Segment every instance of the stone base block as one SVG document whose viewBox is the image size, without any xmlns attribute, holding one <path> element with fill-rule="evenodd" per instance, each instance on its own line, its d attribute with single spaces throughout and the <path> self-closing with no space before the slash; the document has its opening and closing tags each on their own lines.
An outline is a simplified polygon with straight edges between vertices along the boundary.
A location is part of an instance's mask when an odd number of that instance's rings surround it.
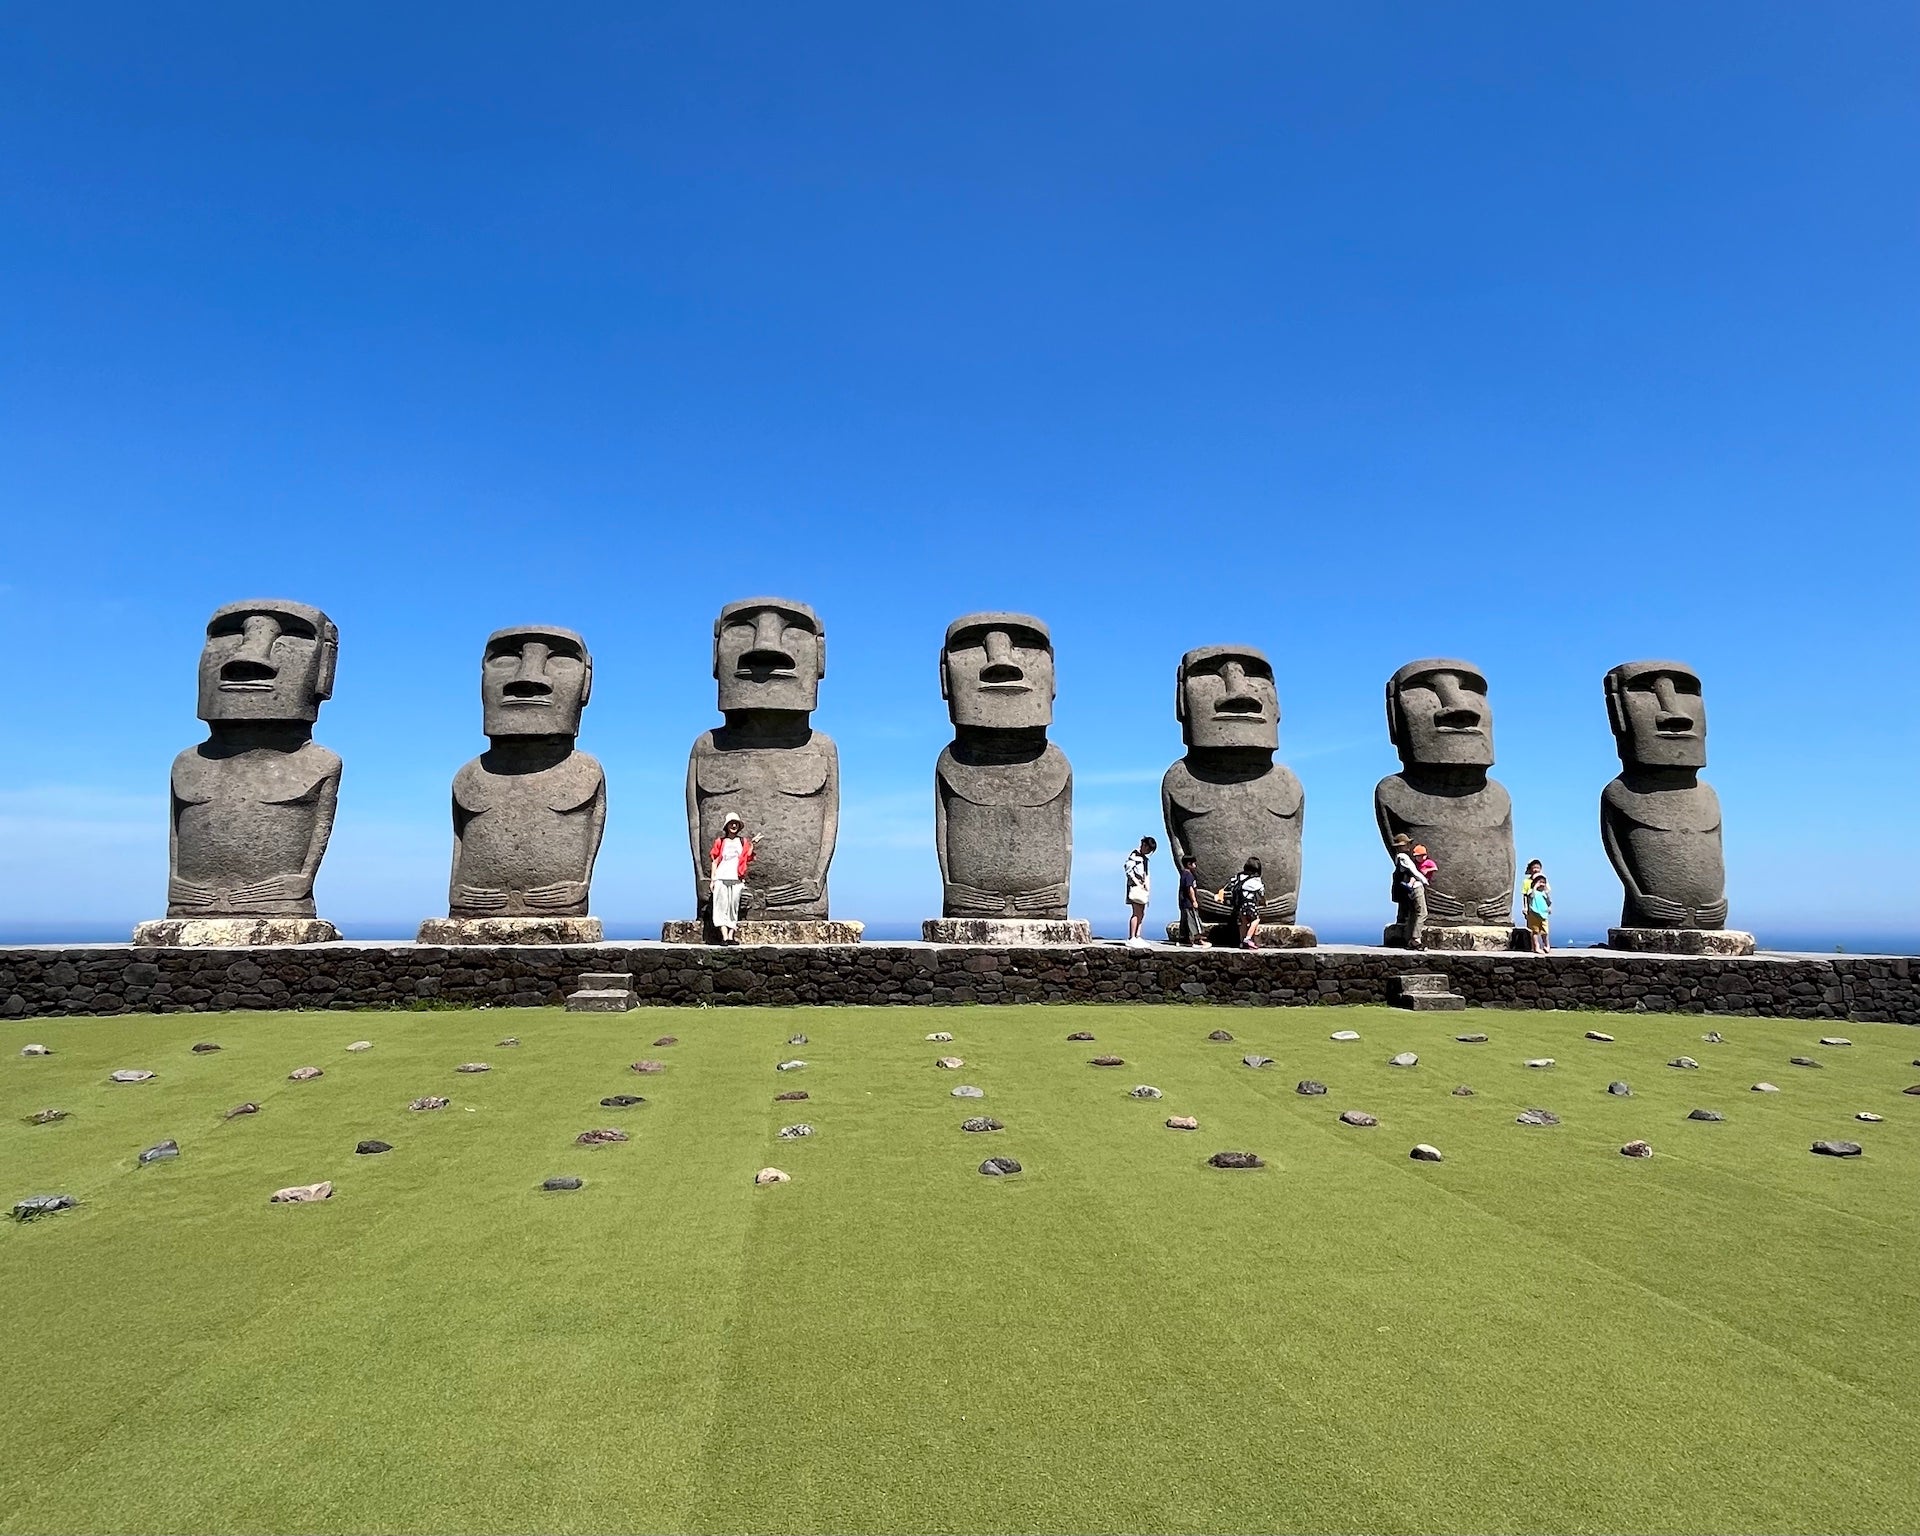
<svg viewBox="0 0 1920 1536">
<path fill-rule="evenodd" d="M 1756 949 L 1756 939 L 1751 933 L 1734 930 L 1623 928 L 1609 928 L 1607 948 L 1638 953 L 1705 956 L 1752 956 Z"/>
<path fill-rule="evenodd" d="M 944 918 L 923 921 L 922 929 L 924 942 L 939 944 L 985 946 L 1086 945 L 1092 942 L 1091 927 L 1088 921 L 1068 919 Z"/>
<path fill-rule="evenodd" d="M 842 945 L 860 943 L 865 925 L 858 921 L 814 919 L 758 920 L 747 919 L 736 927 L 736 941 L 742 945 Z M 674 944 L 718 944 L 719 933 L 703 920 L 665 922 L 662 927 L 661 942 Z"/>
<path fill-rule="evenodd" d="M 632 1010 L 638 1004 L 633 992 L 625 989 L 583 989 L 567 995 L 564 1009 L 569 1012 L 602 1013 L 620 1013 Z"/>
<path fill-rule="evenodd" d="M 1436 951 L 1470 952 L 1522 950 L 1530 947 L 1525 930 L 1505 925 L 1470 925 L 1444 926 L 1429 923 L 1423 927 L 1421 936 L 1426 949 Z M 1405 948 L 1403 927 L 1395 922 L 1383 930 L 1382 945 L 1391 948 Z"/>
<path fill-rule="evenodd" d="M 1302 949 L 1317 947 L 1317 936 L 1314 930 L 1301 924 L 1263 924 L 1256 938 L 1257 948 Z M 1210 943 L 1217 948 L 1237 948 L 1239 941 L 1237 925 L 1210 925 L 1206 935 Z M 1167 941 L 1176 945 L 1181 942 L 1181 926 L 1176 922 L 1166 925 Z"/>
<path fill-rule="evenodd" d="M 332 923 L 314 918 L 254 917 L 215 917 L 153 920 L 138 924 L 132 937 L 135 946 L 168 947 L 223 947 L 284 946 L 339 942 L 342 935 Z"/>
<path fill-rule="evenodd" d="M 455 918 L 430 918 L 421 924 L 417 934 L 417 943 L 436 946 L 601 944 L 604 940 L 602 920 L 591 917 L 521 917 Z"/>
</svg>

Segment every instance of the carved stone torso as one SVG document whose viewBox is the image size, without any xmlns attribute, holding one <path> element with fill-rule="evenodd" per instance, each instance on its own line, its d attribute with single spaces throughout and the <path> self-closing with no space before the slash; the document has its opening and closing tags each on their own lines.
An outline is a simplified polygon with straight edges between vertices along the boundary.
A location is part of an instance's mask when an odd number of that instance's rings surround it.
<svg viewBox="0 0 1920 1536">
<path fill-rule="evenodd" d="M 1222 776 L 1193 753 L 1169 767 L 1162 784 L 1163 815 L 1176 871 L 1187 854 L 1196 858 L 1202 913 L 1217 921 L 1233 915 L 1214 897 L 1252 856 L 1260 858 L 1267 897 L 1260 910 L 1263 921 L 1289 923 L 1296 915 L 1301 878 L 1301 842 L 1304 796 L 1299 780 L 1287 766 L 1276 762 L 1255 777 Z"/>
<path fill-rule="evenodd" d="M 1427 896 L 1429 922 L 1439 926 L 1511 924 L 1515 865 L 1510 796 L 1495 779 L 1464 793 L 1432 792 L 1415 786 L 1401 773 L 1380 780 L 1375 793 L 1376 817 L 1385 840 L 1402 831 L 1427 850 L 1438 867 Z"/>
<path fill-rule="evenodd" d="M 491 770 L 484 755 L 469 762 L 455 775 L 452 788 L 456 841 L 448 907 L 453 917 L 586 916 L 591 876 L 604 824 L 605 778 L 597 759 L 576 750 L 554 766 L 530 772 L 509 773 Z"/>
<path fill-rule="evenodd" d="M 1723 928 L 1727 914 L 1720 806 L 1715 790 L 1705 783 L 1642 791 L 1631 790 L 1620 776 L 1607 784 L 1601 798 L 1603 839 L 1626 889 L 1622 927 Z M 1651 902 L 1636 901 L 1636 890 Z"/>
<path fill-rule="evenodd" d="M 807 742 L 792 746 L 728 746 L 723 730 L 705 732 L 694 741 L 689 764 L 690 813 L 697 903 L 705 911 L 710 880 L 709 850 L 730 816 L 739 816 L 755 848 L 747 883 L 748 907 L 756 917 L 779 919 L 829 917 L 827 878 L 838 821 L 838 765 L 836 744 L 824 732 L 812 731 Z"/>
<path fill-rule="evenodd" d="M 936 765 L 936 793 L 945 819 L 941 862 L 946 879 L 943 913 L 948 917 L 992 916 L 1066 918 L 1071 860 L 1072 780 L 1070 763 L 1058 747 L 1049 742 L 1037 757 L 1023 762 L 970 763 L 957 756 L 953 744 L 943 750 Z"/>
<path fill-rule="evenodd" d="M 203 744 L 178 754 L 171 771 L 174 837 L 168 916 L 314 916 L 311 882 L 331 831 L 342 767 L 340 757 L 310 740 L 290 752 L 263 747 L 222 756 Z"/>
</svg>

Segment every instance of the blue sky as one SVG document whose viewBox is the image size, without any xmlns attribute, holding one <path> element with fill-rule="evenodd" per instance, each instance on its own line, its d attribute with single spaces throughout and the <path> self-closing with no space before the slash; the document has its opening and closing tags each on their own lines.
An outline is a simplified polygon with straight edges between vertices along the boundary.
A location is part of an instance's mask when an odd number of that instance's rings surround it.
<svg viewBox="0 0 1920 1536">
<path fill-rule="evenodd" d="M 1618 909 L 1596 830 L 1598 791 L 1615 770 L 1599 680 L 1619 660 L 1678 655 L 1705 676 L 1736 923 L 1761 933 L 1914 934 L 1920 915 L 1901 844 L 1915 786 L 1919 130 L 1912 6 L 702 5 L 0 6 L 0 630 L 19 677 L 0 749 L 0 928 L 75 931 L 161 912 L 167 762 L 194 739 L 194 663 L 206 614 L 227 599 L 279 594 L 323 605 L 343 630 L 338 686 L 317 734 L 347 760 L 338 827 L 319 887 L 323 915 L 400 932 L 445 907 L 447 781 L 480 746 L 477 665 L 489 629 L 530 620 L 579 628 L 597 657 L 583 746 L 605 762 L 611 805 L 594 906 L 615 928 L 685 914 L 691 900 L 680 802 L 687 745 L 715 719 L 707 646 L 720 602 L 768 590 L 814 603 L 831 637 L 818 725 L 840 741 L 845 788 L 835 914 L 907 922 L 937 911 L 930 769 L 948 733 L 934 666 L 944 624 L 971 608 L 1029 609 L 1054 625 L 1061 688 L 1054 734 L 1078 774 L 1077 911 L 1114 922 L 1121 850 L 1158 822 L 1157 779 L 1179 752 L 1172 669 L 1185 647 L 1249 640 L 1275 659 L 1285 754 L 1307 786 L 1304 921 L 1351 937 L 1385 918 L 1370 788 L 1393 765 L 1379 702 L 1385 676 L 1416 655 L 1463 655 L 1488 672 L 1521 855 L 1547 859 L 1564 927 L 1597 931 Z"/>
</svg>

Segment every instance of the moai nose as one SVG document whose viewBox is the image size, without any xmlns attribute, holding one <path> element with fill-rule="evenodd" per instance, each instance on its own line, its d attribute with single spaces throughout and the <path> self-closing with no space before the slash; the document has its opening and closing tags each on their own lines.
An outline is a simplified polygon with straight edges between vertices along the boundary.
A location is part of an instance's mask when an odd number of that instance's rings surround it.
<svg viewBox="0 0 1920 1536">
<path fill-rule="evenodd" d="M 1262 713 L 1261 703 L 1248 686 L 1248 675 L 1244 665 L 1235 661 L 1227 661 L 1222 668 L 1223 695 L 1218 708 L 1219 713 L 1235 715 L 1258 715 Z"/>
<path fill-rule="evenodd" d="M 987 660 L 981 671 L 981 682 L 988 684 L 1014 684 L 1024 681 L 1024 672 L 1013 660 L 1013 646 L 1010 638 L 1004 631 L 992 630 L 986 635 L 984 644 Z"/>
<path fill-rule="evenodd" d="M 781 615 L 771 610 L 762 610 L 756 615 L 754 623 L 754 640 L 751 647 L 741 658 L 741 667 L 757 670 L 791 670 L 795 665 L 794 658 L 784 646 L 785 623 Z"/>
<path fill-rule="evenodd" d="M 256 614 L 248 617 L 244 623 L 241 647 L 222 665 L 220 674 L 222 682 L 269 682 L 277 677 L 277 667 L 271 659 L 272 646 L 282 632 L 280 624 L 270 615 Z"/>
<path fill-rule="evenodd" d="M 1449 673 L 1437 673 L 1432 680 L 1440 705 L 1436 717 L 1436 724 L 1444 729 L 1469 730 L 1480 727 L 1483 723 L 1483 716 L 1476 696 L 1460 687 L 1458 678 Z"/>
<path fill-rule="evenodd" d="M 1672 678 L 1661 675 L 1655 679 L 1655 695 L 1657 703 L 1656 729 L 1663 732 L 1686 733 L 1694 729 L 1696 723 L 1694 717 L 1681 700 Z"/>
<path fill-rule="evenodd" d="M 507 683 L 503 691 L 507 697 L 528 699 L 549 697 L 554 690 L 546 674 L 546 665 L 551 653 L 549 645 L 539 641 L 528 641 L 521 650 L 519 667 L 514 678 Z"/>
</svg>

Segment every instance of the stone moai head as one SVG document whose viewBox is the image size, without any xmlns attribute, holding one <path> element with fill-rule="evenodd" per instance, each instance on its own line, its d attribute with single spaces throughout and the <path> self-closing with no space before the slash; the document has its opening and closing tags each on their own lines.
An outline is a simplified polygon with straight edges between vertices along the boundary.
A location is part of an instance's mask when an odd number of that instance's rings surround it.
<svg viewBox="0 0 1920 1536">
<path fill-rule="evenodd" d="M 529 625 L 500 629 L 487 638 L 482 665 L 483 730 L 489 738 L 540 736 L 578 736 L 581 714 L 591 695 L 592 661 L 583 638 L 577 632 L 555 626 Z"/>
<path fill-rule="evenodd" d="M 1186 745 L 1191 748 L 1250 748 L 1276 750 L 1278 745 L 1279 704 L 1273 670 L 1264 653 L 1252 647 L 1221 645 L 1192 649 L 1183 655 L 1176 671 L 1176 712 Z"/>
<path fill-rule="evenodd" d="M 1000 729 L 1044 729 L 1052 723 L 1052 705 L 1056 690 L 1053 647 L 1046 623 L 1029 615 L 988 612 L 968 615 L 954 621 L 946 632 L 940 659 L 941 690 L 954 726 Z"/>
<path fill-rule="evenodd" d="M 322 702 L 332 695 L 338 647 L 338 627 L 318 608 L 286 600 L 254 600 L 223 605 L 210 619 L 199 666 L 198 717 L 206 722 L 315 722 Z"/>
<path fill-rule="evenodd" d="M 1700 679 L 1691 668 L 1673 661 L 1639 661 L 1616 666 L 1605 675 L 1604 683 L 1610 722 L 1623 768 L 1660 767 L 1703 768 L 1706 762 L 1706 719 Z"/>
<path fill-rule="evenodd" d="M 1486 679 L 1476 666 L 1456 659 L 1424 659 L 1403 665 L 1386 684 L 1385 701 L 1389 736 L 1405 768 L 1461 766 L 1490 767 L 1495 762 L 1491 710 Z"/>
<path fill-rule="evenodd" d="M 817 705 L 818 689 L 826 668 L 825 630 L 815 610 L 803 603 L 780 598 L 760 597 L 727 603 L 714 624 L 713 664 L 720 710 L 771 709 L 811 712 Z"/>
</svg>

